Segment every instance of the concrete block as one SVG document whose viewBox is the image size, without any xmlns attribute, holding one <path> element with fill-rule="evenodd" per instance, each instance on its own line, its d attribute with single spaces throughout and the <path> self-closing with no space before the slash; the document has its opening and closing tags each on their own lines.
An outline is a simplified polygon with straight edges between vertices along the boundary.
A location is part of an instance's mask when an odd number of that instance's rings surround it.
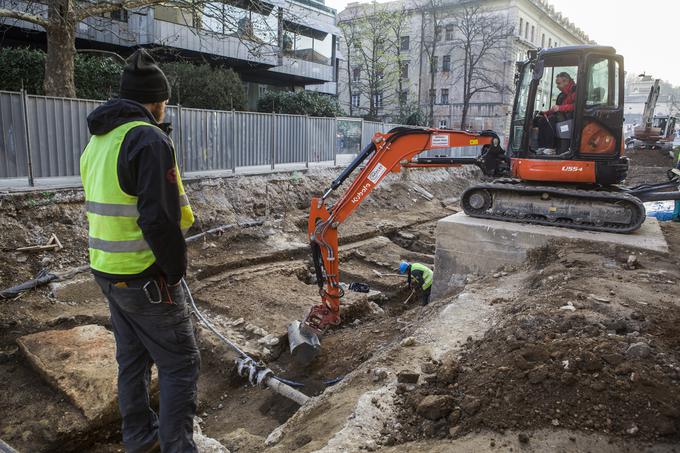
<svg viewBox="0 0 680 453">
<path fill-rule="evenodd" d="M 44 331 L 24 336 L 17 339 L 20 348 L 33 366 L 45 379 L 52 386 L 66 395 L 75 406 L 82 410 L 89 421 L 101 420 L 109 421 L 116 416 L 117 400 L 117 366 L 115 356 L 115 343 L 113 334 L 100 325 L 86 325 L 67 330 Z"/>
<path fill-rule="evenodd" d="M 433 299 L 445 297 L 464 284 L 466 274 L 474 273 L 488 273 L 506 265 L 518 265 L 525 261 L 528 250 L 542 246 L 553 240 L 572 240 L 617 245 L 656 252 L 667 253 L 668 247 L 657 220 L 648 217 L 640 229 L 633 233 L 623 234 L 583 231 L 564 228 L 505 222 L 470 217 L 461 212 L 447 217 L 438 222 L 436 232 L 436 244 L 435 267 L 432 294 Z"/>
</svg>

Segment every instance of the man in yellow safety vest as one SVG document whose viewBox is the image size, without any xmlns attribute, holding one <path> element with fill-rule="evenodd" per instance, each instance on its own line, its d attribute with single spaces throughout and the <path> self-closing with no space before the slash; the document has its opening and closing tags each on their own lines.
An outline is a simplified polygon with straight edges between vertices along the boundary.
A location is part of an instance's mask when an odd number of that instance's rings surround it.
<svg viewBox="0 0 680 453">
<path fill-rule="evenodd" d="M 196 452 L 193 430 L 200 359 L 185 293 L 181 284 L 187 265 L 184 235 L 193 223 L 194 217 L 182 184 L 168 127 L 163 122 L 166 104 L 170 97 L 170 87 L 164 74 L 145 50 L 138 50 L 128 59 L 121 78 L 120 99 L 112 99 L 88 115 L 88 127 L 92 137 L 79 161 L 89 228 L 89 250 L 90 266 L 97 282 L 108 300 L 119 368 L 118 377 L 118 393 L 122 424 L 123 443 L 127 452 Z M 157 365 L 160 390 L 160 412 L 156 414 L 149 402 L 150 369 L 153 363 Z"/>
<path fill-rule="evenodd" d="M 401 274 L 408 273 L 408 287 L 412 288 L 412 278 L 415 280 L 421 293 L 421 303 L 423 306 L 428 304 L 430 296 L 432 283 L 433 271 L 426 266 L 420 263 L 410 263 L 406 261 L 402 261 L 400 264 L 399 270 Z"/>
</svg>

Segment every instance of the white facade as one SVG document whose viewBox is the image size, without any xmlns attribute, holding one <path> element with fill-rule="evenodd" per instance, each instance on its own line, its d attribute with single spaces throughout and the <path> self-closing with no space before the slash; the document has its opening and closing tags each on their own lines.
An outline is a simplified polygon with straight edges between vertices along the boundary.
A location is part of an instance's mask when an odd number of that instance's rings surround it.
<svg viewBox="0 0 680 453">
<path fill-rule="evenodd" d="M 474 130 L 491 129 L 503 134 L 507 130 L 513 103 L 515 63 L 525 58 L 527 50 L 533 49 L 592 43 L 589 38 L 543 0 L 479 0 L 475 2 L 463 2 L 459 0 L 443 0 L 436 6 L 434 16 L 420 6 L 419 0 L 400 0 L 383 5 L 390 11 L 405 11 L 403 36 L 408 36 L 409 45 L 401 59 L 408 62 L 407 77 L 401 79 L 404 89 L 408 90 L 408 102 L 418 106 L 425 114 L 429 113 L 431 88 L 434 88 L 435 100 L 433 111 L 433 126 L 460 128 L 463 104 L 463 87 L 460 70 L 463 53 L 458 46 L 456 33 L 451 24 L 456 20 L 464 6 L 478 6 L 500 27 L 512 27 L 513 33 L 491 53 L 493 60 L 485 61 L 495 85 L 506 88 L 495 92 L 480 92 L 471 99 L 465 128 Z M 347 55 L 340 63 L 338 94 L 342 107 L 349 113 L 351 99 L 349 95 L 350 85 L 360 83 L 351 80 L 353 67 L 347 73 Z M 370 13 L 370 5 L 351 3 L 339 16 L 339 24 L 347 23 Z M 435 45 L 436 69 L 433 87 L 431 83 L 430 59 L 426 50 L 434 38 L 434 21 L 441 27 L 441 38 Z M 369 103 L 367 94 L 354 92 L 352 113 L 355 117 L 367 114 Z M 399 103 L 394 101 L 384 103 L 377 113 L 383 119 L 397 121 Z M 396 92 L 394 76 L 383 90 Z M 341 37 L 341 52 L 348 52 L 347 48 Z M 352 67 L 353 61 L 350 49 L 349 62 Z"/>
</svg>

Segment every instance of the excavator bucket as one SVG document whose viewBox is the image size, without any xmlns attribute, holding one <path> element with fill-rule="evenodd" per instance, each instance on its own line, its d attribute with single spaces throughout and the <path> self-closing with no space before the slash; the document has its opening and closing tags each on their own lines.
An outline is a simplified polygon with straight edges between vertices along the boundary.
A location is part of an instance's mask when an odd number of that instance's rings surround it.
<svg viewBox="0 0 680 453">
<path fill-rule="evenodd" d="M 316 334 L 303 327 L 300 321 L 296 320 L 288 325 L 288 338 L 291 356 L 297 365 L 305 366 L 309 364 L 318 354 L 320 350 L 320 340 Z"/>
</svg>

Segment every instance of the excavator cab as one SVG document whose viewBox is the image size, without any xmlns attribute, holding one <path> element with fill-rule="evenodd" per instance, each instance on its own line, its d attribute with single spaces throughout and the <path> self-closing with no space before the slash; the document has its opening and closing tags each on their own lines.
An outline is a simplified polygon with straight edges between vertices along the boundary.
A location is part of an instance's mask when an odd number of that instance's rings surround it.
<svg viewBox="0 0 680 453">
<path fill-rule="evenodd" d="M 529 52 L 527 60 L 518 64 L 517 87 L 510 132 L 509 151 L 512 158 L 512 175 L 526 181 L 542 181 L 605 185 L 615 184 L 624 180 L 627 173 L 628 161 L 622 155 L 623 131 L 623 57 L 616 54 L 615 48 L 604 46 L 570 46 Z"/>
</svg>

